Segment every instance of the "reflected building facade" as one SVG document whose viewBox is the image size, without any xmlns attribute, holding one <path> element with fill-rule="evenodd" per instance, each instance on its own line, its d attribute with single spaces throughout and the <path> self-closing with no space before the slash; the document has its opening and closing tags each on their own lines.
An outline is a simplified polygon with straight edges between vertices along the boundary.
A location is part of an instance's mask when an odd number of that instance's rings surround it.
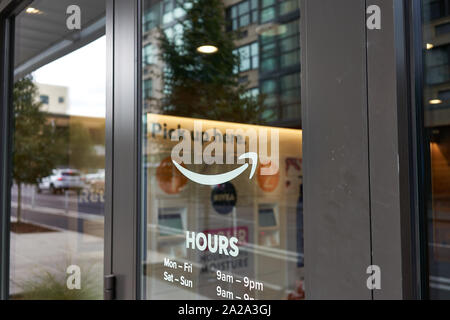
<svg viewBox="0 0 450 320">
<path fill-rule="evenodd" d="M 302 147 L 300 88 L 299 1 L 243 0 L 180 2 L 175 0 L 157 1 L 145 0 L 143 4 L 142 33 L 143 160 L 142 185 L 144 230 L 142 293 L 147 299 L 221 299 L 231 291 L 234 299 L 303 299 L 304 262 L 303 252 Z M 202 140 L 202 149 L 207 150 L 215 141 L 222 145 L 214 154 L 228 152 L 228 142 L 236 143 L 237 149 L 226 162 L 206 163 L 182 163 L 189 170 L 209 175 L 218 174 L 237 168 L 240 144 L 248 152 L 252 141 L 250 132 L 268 131 L 267 148 L 279 148 L 279 166 L 276 173 L 269 175 L 261 174 L 269 163 L 258 160 L 255 176 L 249 180 L 247 172 L 228 182 L 214 186 L 202 185 L 189 180 L 173 166 L 171 159 L 176 143 L 172 135 L 179 129 L 186 130 L 192 137 L 193 145 Z M 235 257 L 206 251 L 192 250 L 186 247 L 186 232 L 239 238 L 239 255 Z M 194 265 L 192 273 L 170 272 L 166 259 Z M 238 284 L 246 278 L 261 283 L 264 290 L 251 290 Z M 217 271 L 228 274 L 239 282 L 217 284 Z M 216 45 L 217 52 L 208 54 L 199 51 L 200 45 Z M 173 281 L 170 275 L 179 280 L 182 275 L 191 282 L 191 286 L 181 286 Z M 196 158 L 201 150 L 194 150 L 188 154 Z M 205 110 L 201 110 L 202 100 L 207 101 Z M 191 98 L 192 91 L 199 95 Z M 263 152 L 259 141 L 259 153 Z"/>
<path fill-rule="evenodd" d="M 249 95 L 256 96 L 260 94 L 264 94 L 264 102 L 267 108 L 266 119 L 268 124 L 291 128 L 300 128 L 301 124 L 300 83 L 300 30 L 299 21 L 300 17 L 299 2 L 294 0 L 281 1 L 269 0 L 251 0 L 237 1 L 223 0 L 224 15 L 226 19 L 226 32 L 233 33 L 235 48 L 234 52 L 239 58 L 240 62 L 235 71 L 239 74 L 239 82 L 246 86 Z M 143 67 L 143 81 L 142 86 L 144 101 L 144 109 L 156 113 L 161 113 L 161 104 L 165 94 L 164 81 L 164 65 L 161 60 L 161 51 L 159 45 L 160 32 L 164 32 L 169 39 L 176 39 L 183 42 L 183 27 L 182 22 L 186 12 L 176 0 L 162 1 L 153 1 L 149 0 L 144 2 L 142 57 Z M 184 6 L 187 10 L 191 5 L 184 1 Z"/>
<path fill-rule="evenodd" d="M 441 298 L 446 299 L 450 298 L 447 279 L 450 278 L 450 150 L 450 1 L 444 0 L 423 0 L 424 74 L 424 119 L 426 140 L 430 147 L 430 157 L 429 176 L 431 180 L 431 186 L 427 216 L 428 230 L 428 250 L 430 277 L 430 298 Z"/>
</svg>

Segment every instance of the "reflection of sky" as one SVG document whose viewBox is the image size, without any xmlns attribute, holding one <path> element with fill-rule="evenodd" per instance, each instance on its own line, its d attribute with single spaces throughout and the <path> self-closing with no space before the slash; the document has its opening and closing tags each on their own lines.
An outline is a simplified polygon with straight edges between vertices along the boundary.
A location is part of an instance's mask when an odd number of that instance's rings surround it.
<svg viewBox="0 0 450 320">
<path fill-rule="evenodd" d="M 39 83 L 63 86 L 68 87 L 68 98 L 69 106 L 68 113 L 71 115 L 76 115 L 98 117 L 105 117 L 106 101 L 106 44 L 105 37 L 102 37 L 97 40 L 67 55 L 40 68 L 33 73 L 34 80 Z"/>
</svg>

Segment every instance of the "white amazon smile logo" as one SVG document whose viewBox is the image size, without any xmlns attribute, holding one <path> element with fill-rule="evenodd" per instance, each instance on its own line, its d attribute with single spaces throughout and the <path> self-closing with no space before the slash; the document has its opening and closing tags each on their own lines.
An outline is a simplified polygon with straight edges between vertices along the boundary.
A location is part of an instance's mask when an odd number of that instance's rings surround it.
<svg viewBox="0 0 450 320">
<path fill-rule="evenodd" d="M 196 120 L 194 123 L 194 130 L 191 132 L 180 127 L 170 134 L 171 141 L 179 141 L 173 148 L 171 154 L 172 161 L 176 168 L 186 177 L 192 181 L 204 185 L 216 185 L 225 183 L 234 179 L 240 175 L 251 165 L 249 179 L 253 178 L 259 160 L 263 164 L 270 163 L 270 166 L 262 167 L 260 173 L 262 175 L 272 175 L 278 172 L 279 168 L 279 131 L 276 129 L 271 129 L 270 144 L 270 156 L 268 156 L 268 129 L 263 127 L 259 128 L 258 133 L 252 127 L 245 131 L 242 129 L 227 129 L 224 135 L 219 129 L 215 128 L 204 131 L 202 129 L 202 121 Z M 243 164 L 235 169 L 225 173 L 209 175 L 196 173 L 185 168 L 180 164 L 234 164 L 237 156 L 237 164 Z M 244 160 L 249 159 L 250 164 Z M 259 152 L 257 152 L 258 146 L 259 141 Z"/>
<path fill-rule="evenodd" d="M 216 185 L 225 183 L 234 179 L 237 177 L 247 169 L 250 164 L 246 163 L 239 167 L 231 171 L 225 173 L 213 175 L 208 175 L 196 173 L 189 170 L 185 168 L 172 159 L 172 161 L 179 171 L 185 176 L 189 179 L 199 184 L 206 185 Z M 257 165 L 257 161 L 258 157 L 256 153 L 250 152 L 241 155 L 238 159 L 241 160 L 247 158 L 252 160 L 251 164 L 252 166 L 249 178 L 250 179 L 252 178 L 255 172 Z"/>
</svg>

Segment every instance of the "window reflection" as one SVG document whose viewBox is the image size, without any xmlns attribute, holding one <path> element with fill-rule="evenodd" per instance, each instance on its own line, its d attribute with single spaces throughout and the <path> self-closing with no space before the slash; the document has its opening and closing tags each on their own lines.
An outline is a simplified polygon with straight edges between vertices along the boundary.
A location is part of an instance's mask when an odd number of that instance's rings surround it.
<svg viewBox="0 0 450 320">
<path fill-rule="evenodd" d="M 89 1 L 88 8 L 85 1 L 75 1 L 81 8 L 85 18 L 82 25 L 82 34 L 67 30 L 65 14 L 58 15 L 54 12 L 66 12 L 64 4 L 49 0 L 33 0 L 33 6 L 40 14 L 23 11 L 15 18 L 15 39 L 13 107 L 13 185 L 11 189 L 10 277 L 9 290 L 12 299 L 103 299 L 103 259 L 105 160 L 105 68 L 106 45 L 104 37 L 98 38 L 104 31 L 105 1 Z M 61 44 L 73 44 L 69 49 Z"/>
<path fill-rule="evenodd" d="M 430 297 L 436 299 L 450 299 L 450 213 L 449 209 L 450 199 L 450 149 L 450 64 L 450 42 L 448 38 L 450 30 L 448 26 L 450 22 L 450 2 L 446 0 L 423 0 L 423 5 L 424 71 L 425 85 L 424 89 L 425 123 L 427 138 L 430 147 L 431 177 L 431 206 L 427 212 L 428 234 L 430 283 Z"/>
<path fill-rule="evenodd" d="M 143 129 L 143 218 L 145 230 L 141 236 L 143 248 L 142 294 L 148 299 L 304 299 L 303 266 L 302 132 L 301 128 L 299 22 L 298 1 L 283 1 L 247 0 L 241 1 L 198 0 L 194 1 L 143 1 Z M 234 177 L 218 184 L 204 182 L 225 175 Z M 233 282 L 221 283 L 217 272 L 233 277 Z M 238 159 L 242 155 L 251 156 L 252 152 L 257 156 L 253 173 L 252 160 Z M 252 281 L 260 290 L 244 286 L 245 282 Z"/>
</svg>

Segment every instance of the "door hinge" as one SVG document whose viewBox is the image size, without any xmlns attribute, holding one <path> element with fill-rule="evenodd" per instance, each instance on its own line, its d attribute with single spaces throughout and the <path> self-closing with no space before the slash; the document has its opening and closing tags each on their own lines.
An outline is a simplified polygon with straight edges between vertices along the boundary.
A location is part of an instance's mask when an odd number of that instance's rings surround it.
<svg viewBox="0 0 450 320">
<path fill-rule="evenodd" d="M 111 274 L 109 275 L 105 275 L 104 278 L 104 300 L 114 300 L 115 298 L 115 275 Z"/>
</svg>

